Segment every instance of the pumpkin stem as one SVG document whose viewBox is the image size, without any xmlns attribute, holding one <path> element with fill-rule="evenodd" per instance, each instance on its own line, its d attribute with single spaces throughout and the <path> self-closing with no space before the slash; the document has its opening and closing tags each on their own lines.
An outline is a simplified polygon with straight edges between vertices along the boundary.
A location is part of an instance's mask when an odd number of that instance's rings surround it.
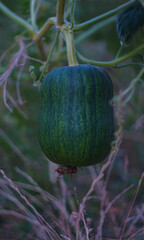
<svg viewBox="0 0 144 240">
<path fill-rule="evenodd" d="M 61 28 L 62 33 L 63 33 L 65 38 L 67 51 L 67 55 L 69 66 L 73 66 L 78 65 L 78 63 L 76 57 L 75 50 L 74 41 L 73 30 L 68 27 L 67 25 L 63 25 Z"/>
</svg>

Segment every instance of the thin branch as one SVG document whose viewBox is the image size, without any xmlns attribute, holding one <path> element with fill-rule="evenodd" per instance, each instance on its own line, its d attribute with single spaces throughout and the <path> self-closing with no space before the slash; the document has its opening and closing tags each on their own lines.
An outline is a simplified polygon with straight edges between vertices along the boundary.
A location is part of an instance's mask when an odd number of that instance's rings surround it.
<svg viewBox="0 0 144 240">
<path fill-rule="evenodd" d="M 29 161 L 23 154 L 19 149 L 14 143 L 7 135 L 0 127 L 0 136 L 7 142 L 10 147 L 20 158 L 24 163 L 24 164 L 28 165 L 29 163 Z"/>
<path fill-rule="evenodd" d="M 41 224 L 47 226 L 46 232 L 52 240 L 50 232 L 54 233 L 57 237 L 59 240 L 60 238 L 59 236 L 55 231 L 50 225 L 50 224 L 47 223 L 43 217 L 29 201 L 26 197 L 27 196 L 24 196 L 18 188 L 13 182 L 11 179 L 6 176 L 5 172 L 1 169 L 0 168 L 0 172 L 3 177 L 8 183 L 11 188 L 16 192 L 25 203 L 28 207 L 30 207 L 35 214 L 35 215 Z"/>
<path fill-rule="evenodd" d="M 127 239 L 128 240 L 133 240 L 134 238 L 137 239 L 135 238 L 138 234 L 142 233 L 144 237 L 144 227 L 143 227 L 141 228 L 140 228 Z M 141 236 L 142 238 L 142 235 Z"/>
<path fill-rule="evenodd" d="M 35 34 L 35 32 L 33 28 L 27 21 L 20 17 L 12 11 L 1 2 L 0 3 L 0 10 L 6 15 L 14 21 L 25 28 L 26 29 L 27 29 L 31 36 L 34 36 Z"/>
<path fill-rule="evenodd" d="M 133 234 L 133 231 L 137 223 L 142 220 L 144 223 L 144 204 L 141 205 L 143 206 L 138 207 L 140 208 L 136 207 L 137 209 L 136 208 L 137 212 L 136 210 L 137 215 L 129 218 L 128 220 L 131 220 L 131 222 L 127 229 L 126 234 L 126 236 L 130 236 L 130 234 Z"/>
<path fill-rule="evenodd" d="M 90 240 L 89 237 L 89 230 L 86 223 L 83 212 L 82 213 L 82 218 L 84 226 L 86 233 L 86 240 Z"/>
<path fill-rule="evenodd" d="M 27 60 L 27 54 L 25 53 L 26 54 L 22 54 L 21 63 L 20 62 L 21 65 L 17 75 L 16 88 L 17 92 L 16 90 L 17 94 L 18 102 L 21 106 L 23 103 L 23 102 L 20 91 L 20 79 L 22 74 L 24 70 L 25 65 Z"/>
<path fill-rule="evenodd" d="M 42 225 L 36 220 L 26 216 L 15 211 L 11 210 L 0 210 L 0 215 L 6 215 L 16 217 L 22 220 L 28 221 L 29 222 L 37 226 L 38 227 L 42 227 Z M 43 227 L 45 227 L 44 225 Z"/>
<path fill-rule="evenodd" d="M 14 217 L 20 219 L 18 220 L 23 220 L 28 222 L 33 225 L 36 226 L 36 232 L 38 236 L 40 234 L 41 237 L 45 237 L 43 235 L 46 231 L 47 233 L 47 227 L 41 224 L 35 219 L 31 218 L 33 217 L 26 216 L 15 211 L 11 210 L 0 210 L 0 215 L 5 215 L 3 216 L 7 215 L 6 216 L 8 215 L 10 218 L 12 215 L 13 219 Z M 44 238 L 42 239 L 47 239 L 47 236 Z M 43 231 L 42 233 L 40 232 Z M 37 240 L 39 239 L 34 239 Z M 52 238 L 50 239 L 52 240 Z"/>
<path fill-rule="evenodd" d="M 135 89 L 135 86 L 137 83 L 141 78 L 144 73 L 144 67 L 143 67 L 138 74 L 130 83 L 128 87 L 121 93 L 121 97 L 123 98 L 123 106 L 126 105 L 127 102 L 131 100 L 129 99 L 131 99 Z M 114 102 L 118 100 L 119 98 L 119 96 L 115 96 L 113 99 Z"/>
<path fill-rule="evenodd" d="M 80 207 L 83 212 L 83 209 L 84 211 L 85 205 L 89 196 L 94 190 L 95 186 L 99 180 L 103 178 L 104 175 L 102 170 L 101 172 L 92 183 L 90 189 L 89 190 L 83 199 L 81 204 Z"/>
<path fill-rule="evenodd" d="M 62 234 L 59 235 L 61 236 L 65 239 L 67 240 L 71 240 L 71 239 L 67 237 Z"/>
<path fill-rule="evenodd" d="M 23 117 L 27 120 L 28 120 L 28 117 L 26 113 L 20 109 L 19 105 L 17 103 L 14 99 L 7 90 L 7 96 L 9 100 L 12 104 Z"/>
<path fill-rule="evenodd" d="M 132 199 L 132 201 L 130 205 L 130 207 L 127 214 L 124 224 L 121 235 L 119 240 L 122 240 L 123 238 L 127 223 L 127 221 L 130 215 L 134 204 L 137 196 L 138 194 L 138 192 L 140 188 L 142 181 L 144 177 L 144 172 L 143 172 L 139 181 L 138 184 L 136 191 Z"/>
<path fill-rule="evenodd" d="M 36 58 L 31 57 L 25 54 L 22 55 L 25 56 L 28 60 L 37 62 L 43 64 L 44 64 L 44 61 L 41 60 Z"/>
<path fill-rule="evenodd" d="M 130 84 L 128 88 L 127 88 L 122 92 L 122 96 L 124 96 L 130 92 L 135 86 L 136 84 L 142 76 L 144 73 L 144 66 L 140 71 L 138 75 L 137 74 L 136 78 L 133 79 Z"/>
<path fill-rule="evenodd" d="M 34 191 L 39 193 L 40 194 L 42 199 L 47 202 L 48 201 L 54 202 L 53 203 L 56 208 L 57 209 L 65 215 L 66 219 L 70 218 L 69 217 L 68 213 L 67 212 L 61 202 L 62 201 L 60 201 L 55 197 L 51 194 L 41 189 L 37 182 L 35 182 L 33 178 L 26 173 L 20 169 L 16 168 L 16 171 L 20 174 L 32 184 L 33 185 L 23 183 L 15 182 L 14 183 L 22 188 Z"/>
<path fill-rule="evenodd" d="M 131 185 L 118 194 L 108 205 L 105 210 L 105 213 L 106 215 L 114 203 L 128 191 L 133 187 L 133 184 L 131 184 Z"/>
</svg>

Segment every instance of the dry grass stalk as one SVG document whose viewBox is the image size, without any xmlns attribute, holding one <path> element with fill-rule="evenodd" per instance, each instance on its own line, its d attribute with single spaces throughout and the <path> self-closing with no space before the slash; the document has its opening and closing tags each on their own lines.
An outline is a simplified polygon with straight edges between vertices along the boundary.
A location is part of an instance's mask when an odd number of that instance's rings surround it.
<svg viewBox="0 0 144 240">
<path fill-rule="evenodd" d="M 132 199 L 129 210 L 128 211 L 124 224 L 120 238 L 120 240 L 124 239 L 123 238 L 127 223 L 127 221 L 130 215 L 134 204 L 139 191 L 142 181 L 144 177 L 144 172 L 143 172 L 138 183 L 138 185 L 135 193 Z"/>
<path fill-rule="evenodd" d="M 52 233 L 56 236 L 57 236 L 57 239 L 60 239 L 59 235 L 55 232 L 55 231 L 45 220 L 38 212 L 36 209 L 28 200 L 20 191 L 15 185 L 12 181 L 12 180 L 8 178 L 2 169 L 0 169 L 0 172 L 5 180 L 6 180 L 12 189 L 17 192 L 17 193 L 20 197 L 25 202 L 27 206 L 31 208 L 35 214 L 41 224 L 46 226 L 47 228 L 46 227 L 46 232 L 50 238 L 51 240 L 52 238 L 51 232 Z"/>
</svg>

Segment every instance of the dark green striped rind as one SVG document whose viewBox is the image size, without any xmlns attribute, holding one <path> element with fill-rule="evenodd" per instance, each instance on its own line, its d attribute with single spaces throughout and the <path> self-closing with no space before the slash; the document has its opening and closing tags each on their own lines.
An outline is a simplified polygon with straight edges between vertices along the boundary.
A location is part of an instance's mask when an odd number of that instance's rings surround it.
<svg viewBox="0 0 144 240">
<path fill-rule="evenodd" d="M 67 166 L 76 166 L 76 167 L 92 165 L 99 163 L 104 159 L 110 150 L 112 140 L 114 131 L 114 124 L 113 107 L 109 104 L 113 96 L 113 89 L 111 80 L 107 73 L 103 69 L 90 65 L 79 65 L 77 66 L 63 67 L 57 68 L 50 72 L 43 80 L 41 86 L 41 108 L 39 120 L 39 139 L 42 149 L 48 158 L 53 162 Z"/>
</svg>

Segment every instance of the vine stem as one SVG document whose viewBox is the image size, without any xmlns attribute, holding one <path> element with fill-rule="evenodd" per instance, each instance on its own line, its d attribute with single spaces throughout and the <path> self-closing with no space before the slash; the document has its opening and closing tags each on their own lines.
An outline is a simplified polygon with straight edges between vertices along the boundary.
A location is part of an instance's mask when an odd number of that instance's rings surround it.
<svg viewBox="0 0 144 240">
<path fill-rule="evenodd" d="M 116 55 L 115 59 L 119 57 L 124 47 L 125 46 L 121 45 Z"/>
<path fill-rule="evenodd" d="M 6 15 L 14 21 L 25 28 L 29 33 L 32 38 L 35 34 L 35 32 L 33 28 L 27 21 L 20 17 L 12 11 L 1 2 L 0 3 L 0 10 Z"/>
<path fill-rule="evenodd" d="M 58 0 L 57 3 L 57 24 L 58 26 L 62 26 L 64 22 L 64 14 L 65 0 Z"/>
<path fill-rule="evenodd" d="M 36 41 L 40 41 L 41 40 L 44 35 L 45 37 L 45 34 L 49 31 L 52 26 L 56 25 L 56 17 L 52 17 L 48 19 L 44 24 L 37 34 L 34 36 L 34 40 Z"/>
<path fill-rule="evenodd" d="M 37 82 L 40 83 L 42 80 L 43 76 L 46 71 L 48 65 L 52 54 L 57 40 L 59 36 L 60 32 L 58 31 L 54 40 L 53 44 L 51 48 L 46 62 L 43 69 L 39 79 Z"/>
<path fill-rule="evenodd" d="M 75 0 L 72 0 L 71 13 L 71 30 L 73 30 L 75 24 L 74 17 L 75 4 Z"/>
<path fill-rule="evenodd" d="M 107 61 L 96 61 L 88 59 L 81 55 L 78 51 L 76 52 L 78 57 L 84 62 L 86 62 L 86 63 L 98 66 L 107 66 L 114 67 L 118 64 L 130 58 L 135 55 L 143 49 L 144 49 L 144 43 L 142 43 L 142 44 L 133 50 L 126 54 L 120 57 L 113 59 L 115 60 Z"/>
<path fill-rule="evenodd" d="M 46 54 L 45 54 L 41 40 L 44 35 L 46 35 L 46 34 L 50 29 L 52 26 L 56 25 L 56 17 L 52 17 L 48 19 L 36 35 L 34 36 L 34 40 L 38 48 L 40 53 L 43 60 L 46 60 Z"/>
<path fill-rule="evenodd" d="M 35 11 L 35 6 L 36 0 L 31 0 L 30 3 L 30 8 L 31 22 L 32 25 L 34 30 L 36 31 L 37 29 L 36 20 L 35 16 L 36 18 Z"/>
<path fill-rule="evenodd" d="M 40 53 L 43 60 L 46 60 L 46 56 L 41 40 L 44 35 L 49 31 L 52 26 L 56 25 L 56 17 L 52 17 L 48 19 L 42 27 L 37 34 L 35 34 L 34 38 L 33 38 L 37 46 L 37 49 L 38 47 Z"/>
<path fill-rule="evenodd" d="M 89 27 L 106 19 L 115 15 L 120 11 L 126 7 L 127 7 L 132 4 L 135 0 L 130 0 L 130 1 L 126 3 L 121 5 L 118 7 L 103 14 L 99 16 L 85 22 L 77 25 L 75 25 L 74 30 L 75 31 L 77 31 L 84 30 L 84 29 Z"/>
<path fill-rule="evenodd" d="M 42 60 L 45 61 L 46 59 L 46 53 L 45 53 L 43 44 L 41 40 L 37 41 L 35 39 L 35 43 L 36 45 Z"/>
<path fill-rule="evenodd" d="M 35 12 L 35 19 L 37 19 L 37 15 L 40 8 L 41 4 L 43 0 L 39 0 L 36 7 Z"/>
<path fill-rule="evenodd" d="M 76 37 L 75 42 L 75 44 L 78 44 L 79 43 L 90 36 L 95 33 L 99 30 L 106 26 L 107 25 L 112 23 L 113 21 L 114 23 L 115 18 L 114 16 L 112 17 L 97 24 L 96 24 L 90 28 L 81 33 L 80 35 Z"/>
</svg>

